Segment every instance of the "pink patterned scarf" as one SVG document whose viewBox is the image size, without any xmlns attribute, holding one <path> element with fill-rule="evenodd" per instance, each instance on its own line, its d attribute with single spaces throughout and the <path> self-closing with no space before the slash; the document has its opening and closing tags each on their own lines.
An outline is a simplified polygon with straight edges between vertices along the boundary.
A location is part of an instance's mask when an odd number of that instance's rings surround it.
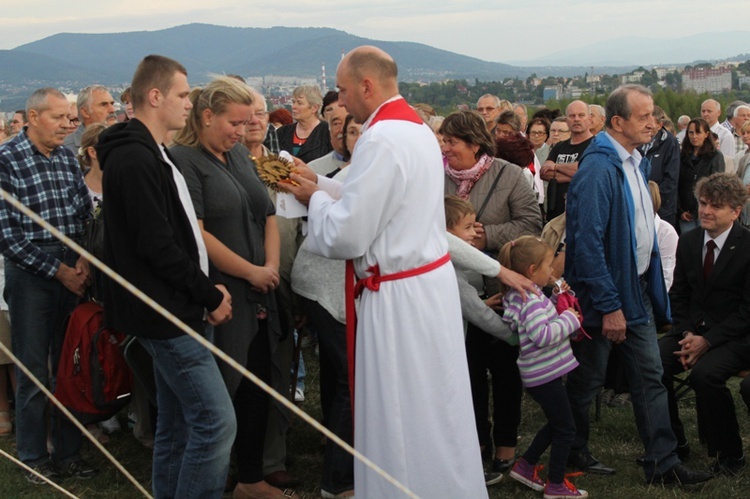
<svg viewBox="0 0 750 499">
<path fill-rule="evenodd" d="M 492 164 L 493 158 L 486 154 L 482 155 L 474 166 L 465 170 L 455 170 L 446 163 L 445 166 L 445 172 L 450 179 L 458 185 L 456 195 L 464 200 L 468 199 L 471 190 L 476 182 L 488 171 Z"/>
</svg>

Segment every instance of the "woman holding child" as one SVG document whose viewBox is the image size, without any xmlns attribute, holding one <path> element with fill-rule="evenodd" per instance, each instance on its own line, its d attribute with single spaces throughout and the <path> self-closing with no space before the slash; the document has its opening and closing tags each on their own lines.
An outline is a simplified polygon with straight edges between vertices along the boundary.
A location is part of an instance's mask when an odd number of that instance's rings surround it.
<svg viewBox="0 0 750 499">
<path fill-rule="evenodd" d="M 459 111 L 447 116 L 439 131 L 445 140 L 442 149 L 446 163 L 445 193 L 467 200 L 473 205 L 477 213 L 475 246 L 495 257 L 504 244 L 522 235 L 540 235 L 542 228 L 542 220 L 536 196 L 528 182 L 523 180 L 522 168 L 495 157 L 496 146 L 481 115 L 473 111 Z M 477 428 L 484 457 L 492 455 L 493 440 L 496 448 L 493 457 L 493 471 L 501 472 L 508 471 L 514 462 L 522 392 L 520 376 L 516 363 L 518 349 L 492 337 L 470 324 L 467 333 L 466 344 Z M 494 431 L 490 431 L 488 401 L 489 391 L 486 373 L 487 368 L 492 372 L 494 410 Z M 480 294 L 493 295 L 499 291 L 499 281 L 494 279 L 486 281 L 487 287 Z"/>
</svg>

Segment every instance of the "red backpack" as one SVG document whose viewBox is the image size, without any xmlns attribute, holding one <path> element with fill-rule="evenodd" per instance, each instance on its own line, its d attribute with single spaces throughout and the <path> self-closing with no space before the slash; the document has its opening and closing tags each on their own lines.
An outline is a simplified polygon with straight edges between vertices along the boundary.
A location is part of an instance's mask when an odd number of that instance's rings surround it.
<svg viewBox="0 0 750 499">
<path fill-rule="evenodd" d="M 103 307 L 93 302 L 86 302 L 77 306 L 68 318 L 57 375 L 55 395 L 84 425 L 108 419 L 129 403 L 133 382 L 132 373 L 124 358 L 121 346 L 127 335 L 103 327 Z"/>
</svg>

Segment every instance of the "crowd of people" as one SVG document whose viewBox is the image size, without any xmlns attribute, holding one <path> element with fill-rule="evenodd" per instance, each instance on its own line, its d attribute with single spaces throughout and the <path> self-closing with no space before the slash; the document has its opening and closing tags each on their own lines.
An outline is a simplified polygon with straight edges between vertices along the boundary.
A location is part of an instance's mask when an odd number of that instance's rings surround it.
<svg viewBox="0 0 750 499">
<path fill-rule="evenodd" d="M 407 102 L 398 94 L 397 63 L 380 48 L 357 47 L 341 60 L 335 90 L 323 95 L 315 85 L 296 88 L 290 110 L 269 111 L 264 96 L 237 76 L 222 76 L 193 89 L 181 63 L 155 54 L 143 58 L 121 100 L 127 112 L 118 117 L 110 91 L 100 84 L 83 88 L 73 103 L 53 87 L 36 90 L 14 115 L 0 153 L 0 186 L 76 241 L 98 206 L 104 215 L 104 262 L 248 370 L 291 400 L 304 401 L 301 337 L 317 337 L 323 424 L 419 497 L 482 497 L 506 475 L 550 498 L 588 497 L 566 478 L 566 469 L 610 476 L 616 471 L 593 456 L 589 448 L 590 406 L 612 378 L 632 406 L 644 453 L 638 458 L 648 483 L 688 485 L 742 472 L 745 456 L 728 379 L 750 369 L 750 105 L 733 101 L 722 124 L 720 103 L 706 99 L 698 117 L 680 116 L 675 127 L 644 86 L 625 85 L 612 92 L 604 107 L 575 100 L 563 110 L 531 109 L 488 94 L 477 99 L 476 108 L 438 117 L 429 105 Z M 53 386 L 68 313 L 91 294 L 104 305 L 106 325 L 135 337 L 151 357 L 155 387 L 136 386 L 128 416 L 138 440 L 153 449 L 153 490 L 155 497 L 219 497 L 227 490 L 236 498 L 294 498 L 299 481 L 287 469 L 290 413 L 284 406 L 119 285 L 94 274 L 87 261 L 3 200 L 0 204 L 0 244 L 4 265 L 0 339 L 36 377 Z M 82 435 L 5 356 L 0 355 L 0 436 L 15 432 L 19 459 L 35 471 L 24 473 L 29 482 L 94 477 L 99 471 L 81 457 Z M 396 497 L 400 487 L 331 441 L 326 441 L 320 484 L 321 497 Z M 692 450 L 679 415 L 673 376 L 688 369 L 695 394 L 699 433 L 714 461 L 710 470 L 694 470 L 682 464 Z M 259 160 L 285 150 L 294 159 L 293 174 L 277 186 L 265 186 L 255 170 Z M 522 453 L 516 450 L 524 390 L 548 419 Z M 90 427 L 103 442 L 124 414 Z M 307 208 L 307 216 L 281 217 L 292 197 Z M 750 409 L 750 377 L 744 377 L 739 389 Z M 149 407 L 148 390 L 156 389 L 155 407 Z M 547 473 L 540 462 L 549 447 Z"/>
</svg>

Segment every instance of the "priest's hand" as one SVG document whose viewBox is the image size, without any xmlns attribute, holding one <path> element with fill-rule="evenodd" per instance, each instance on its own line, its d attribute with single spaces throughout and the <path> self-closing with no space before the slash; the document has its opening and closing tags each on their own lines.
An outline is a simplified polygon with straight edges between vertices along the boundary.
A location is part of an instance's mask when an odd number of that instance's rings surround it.
<svg viewBox="0 0 750 499">
<path fill-rule="evenodd" d="M 319 190 L 318 184 L 296 173 L 293 173 L 289 175 L 292 182 L 279 182 L 278 185 L 281 190 L 293 194 L 298 201 L 304 205 L 307 206 L 312 195 Z"/>
<path fill-rule="evenodd" d="M 295 157 L 293 173 L 297 174 L 313 182 L 317 183 L 317 174 L 305 163 Z"/>
</svg>

